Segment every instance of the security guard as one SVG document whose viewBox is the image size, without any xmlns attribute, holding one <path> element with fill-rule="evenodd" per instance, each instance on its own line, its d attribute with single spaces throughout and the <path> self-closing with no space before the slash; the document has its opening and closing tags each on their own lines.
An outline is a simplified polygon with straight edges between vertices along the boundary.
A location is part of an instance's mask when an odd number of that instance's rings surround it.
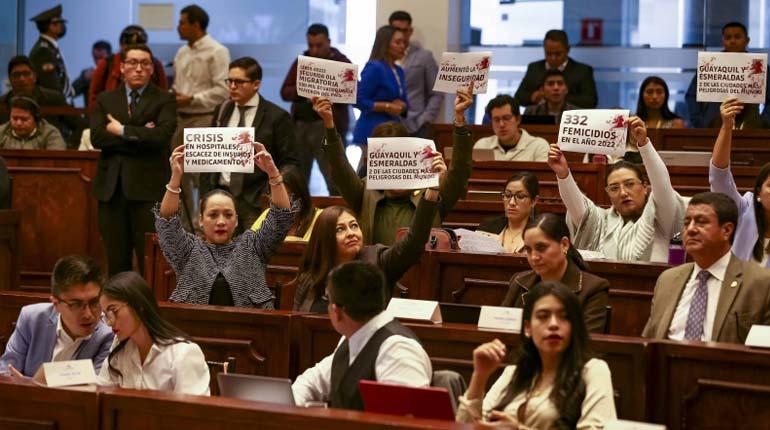
<svg viewBox="0 0 770 430">
<path fill-rule="evenodd" d="M 32 49 L 29 56 L 37 75 L 38 85 L 59 91 L 69 99 L 74 95 L 67 73 L 65 64 L 57 43 L 66 33 L 66 21 L 62 17 L 62 6 L 58 5 L 33 17 L 31 21 L 35 22 L 40 33 L 40 37 Z"/>
</svg>

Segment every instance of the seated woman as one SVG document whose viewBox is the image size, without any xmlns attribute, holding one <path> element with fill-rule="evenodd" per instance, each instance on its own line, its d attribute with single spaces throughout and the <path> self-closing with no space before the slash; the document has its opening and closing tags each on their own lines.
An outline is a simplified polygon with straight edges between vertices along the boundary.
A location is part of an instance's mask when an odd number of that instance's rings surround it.
<svg viewBox="0 0 770 430">
<path fill-rule="evenodd" d="M 669 89 L 665 81 L 661 78 L 657 76 L 650 76 L 645 78 L 640 87 L 636 111 L 636 115 L 645 122 L 647 128 L 685 128 L 685 121 L 668 108 L 669 97 Z"/>
<path fill-rule="evenodd" d="M 287 235 L 284 241 L 309 241 L 314 223 L 321 212 L 321 209 L 314 207 L 312 202 L 307 183 L 303 177 L 295 167 L 290 166 L 280 170 L 283 181 L 288 193 L 293 199 L 298 201 L 300 205 L 293 224 L 289 230 Z M 258 232 L 270 211 L 270 208 L 264 210 L 252 226 L 251 230 Z"/>
<path fill-rule="evenodd" d="M 134 272 L 122 272 L 110 279 L 103 289 L 100 301 L 106 323 L 112 327 L 115 337 L 110 353 L 99 374 L 99 384 L 126 388 L 160 390 L 183 394 L 209 395 L 210 376 L 207 364 L 200 347 L 191 341 L 187 335 L 164 319 L 160 313 L 160 309 L 152 291 L 141 276 Z"/>
<path fill-rule="evenodd" d="M 770 251 L 770 186 L 770 162 L 762 166 L 755 180 L 755 185 L 752 191 L 748 191 L 742 197 L 739 193 L 730 168 L 730 161 L 732 137 L 736 117 L 744 109 L 744 105 L 735 98 L 728 98 L 720 107 L 722 122 L 721 128 L 715 144 L 709 169 L 709 178 L 711 191 L 723 193 L 730 197 L 737 205 L 739 212 L 739 220 L 734 236 L 732 251 L 738 258 L 747 261 L 752 259 L 763 267 L 768 267 Z"/>
<path fill-rule="evenodd" d="M 507 352 L 505 344 L 496 339 L 475 349 L 473 355 L 474 369 L 468 389 L 460 401 L 456 419 L 461 422 L 475 422 L 505 425 L 520 429 L 539 429 L 568 428 L 587 429 L 602 428 L 605 422 L 616 418 L 611 375 L 607 362 L 593 357 L 577 296 L 562 283 L 546 281 L 537 285 L 528 293 L 523 312 L 519 351 L 516 364 L 507 366 L 486 395 L 485 390 L 489 377 L 503 365 Z"/>
<path fill-rule="evenodd" d="M 324 209 L 316 222 L 300 268 L 294 300 L 294 310 L 321 313 L 327 311 L 328 300 L 325 295 L 327 276 L 332 269 L 347 261 L 360 260 L 371 263 L 379 267 L 385 275 L 390 295 L 396 283 L 410 267 L 418 261 L 422 254 L 430 233 L 432 221 L 438 209 L 439 189 L 429 188 L 424 193 L 418 204 L 408 232 L 391 246 L 387 246 L 380 244 L 364 246 L 364 236 L 353 211 L 348 208 L 340 206 L 332 206 Z M 432 171 L 444 176 L 446 172 L 446 166 L 440 153 L 435 152 L 432 163 Z"/>
<path fill-rule="evenodd" d="M 230 194 L 222 190 L 212 190 L 201 198 L 199 223 L 203 232 L 203 239 L 183 230 L 178 212 L 179 206 L 179 187 L 184 165 L 184 145 L 177 147 L 170 158 L 172 175 L 159 209 L 155 210 L 156 221 L 155 225 L 163 254 L 176 273 L 177 285 L 169 300 L 177 302 L 273 309 L 273 296 L 266 284 L 265 269 L 270 258 L 283 241 L 294 222 L 295 208 L 290 208 L 290 202 L 281 176 L 270 155 L 261 144 L 255 143 L 255 165 L 269 175 L 271 207 L 259 232 L 248 230 L 234 239 L 233 233 L 238 221 L 234 200 Z"/>
<path fill-rule="evenodd" d="M 642 170 L 638 165 L 623 161 L 616 162 L 607 168 L 606 189 L 612 207 L 604 209 L 582 194 L 558 145 L 552 144 L 549 153 L 548 164 L 557 176 L 560 195 L 567 209 L 567 224 L 573 235 L 573 242 L 576 248 L 602 252 L 607 258 L 617 260 L 667 262 L 669 244 L 674 234 L 682 230 L 684 211 L 683 199 L 673 188 L 666 166 L 647 137 L 645 122 L 636 116 L 628 119 L 628 127 L 637 142 L 642 142 L 639 147 L 644 166 L 647 170 L 651 187 L 649 195 Z"/>
<path fill-rule="evenodd" d="M 541 281 L 560 281 L 576 294 L 583 309 L 585 324 L 590 333 L 603 333 L 606 323 L 605 309 L 608 303 L 609 282 L 605 279 L 586 272 L 587 266 L 579 253 L 571 243 L 569 231 L 563 217 L 550 213 L 545 213 L 530 221 L 523 231 L 524 247 L 531 270 L 514 274 L 510 281 L 508 291 L 501 306 L 523 307 L 530 290 Z"/>
<path fill-rule="evenodd" d="M 485 232 L 493 234 L 508 253 L 522 253 L 524 247 L 523 236 L 524 228 L 533 215 L 534 209 L 538 201 L 539 189 L 539 183 L 537 177 L 530 172 L 525 171 L 514 174 L 507 179 L 504 190 L 501 194 L 505 215 L 484 219 L 479 225 L 476 232 Z"/>
</svg>

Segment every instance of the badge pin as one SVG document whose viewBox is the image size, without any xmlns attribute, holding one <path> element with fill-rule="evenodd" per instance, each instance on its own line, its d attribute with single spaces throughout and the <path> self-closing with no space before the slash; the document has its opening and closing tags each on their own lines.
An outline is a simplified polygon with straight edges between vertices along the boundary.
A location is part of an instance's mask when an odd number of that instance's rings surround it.
<svg viewBox="0 0 770 430">
<path fill-rule="evenodd" d="M 729 286 L 732 288 L 736 288 L 738 284 L 737 281 L 732 281 L 731 285 Z"/>
</svg>

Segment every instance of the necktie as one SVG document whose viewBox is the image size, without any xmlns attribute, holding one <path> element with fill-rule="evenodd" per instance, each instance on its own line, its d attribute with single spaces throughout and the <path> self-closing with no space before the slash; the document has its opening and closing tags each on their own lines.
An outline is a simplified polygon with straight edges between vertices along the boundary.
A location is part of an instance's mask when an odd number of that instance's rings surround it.
<svg viewBox="0 0 770 430">
<path fill-rule="evenodd" d="M 711 275 L 708 271 L 702 271 L 697 274 L 698 286 L 692 299 L 689 310 L 685 330 L 685 340 L 700 340 L 704 333 L 704 324 L 706 316 L 708 299 L 708 291 L 707 282 Z"/>
<path fill-rule="evenodd" d="M 237 173 L 232 173 L 230 177 L 230 191 L 235 197 L 241 194 L 243 190 L 243 181 L 244 179 L 243 174 Z M 249 106 L 237 106 L 239 113 L 239 119 L 237 127 L 245 127 L 245 113 Z"/>
<path fill-rule="evenodd" d="M 139 102 L 139 98 L 140 96 L 138 91 L 136 90 L 131 90 L 130 95 L 131 100 L 130 102 L 129 109 L 129 113 L 132 117 L 136 111 Z"/>
<path fill-rule="evenodd" d="M 245 113 L 248 108 L 248 106 L 238 106 L 239 116 L 239 121 L 237 127 L 245 127 Z"/>
</svg>

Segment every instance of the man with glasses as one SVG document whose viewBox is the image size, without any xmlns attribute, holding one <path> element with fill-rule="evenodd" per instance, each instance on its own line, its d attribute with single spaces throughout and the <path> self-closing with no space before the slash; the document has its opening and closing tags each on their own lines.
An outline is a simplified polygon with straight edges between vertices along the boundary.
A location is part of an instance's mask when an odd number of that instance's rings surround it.
<svg viewBox="0 0 770 430">
<path fill-rule="evenodd" d="M 254 58 L 243 57 L 230 62 L 227 78 L 224 82 L 229 88 L 230 100 L 220 105 L 215 109 L 211 127 L 254 127 L 255 142 L 263 144 L 272 157 L 277 167 L 282 170 L 286 168 L 297 168 L 300 164 L 293 123 L 288 112 L 260 96 L 259 92 L 262 76 L 262 68 Z M 268 190 L 268 175 L 256 168 L 254 174 L 224 172 L 200 174 L 200 192 L 201 196 L 214 189 L 223 189 L 231 193 L 234 198 L 239 219 L 236 234 L 250 228 L 262 211 L 259 197 Z"/>
<path fill-rule="evenodd" d="M 62 6 L 58 5 L 31 18 L 41 35 L 30 52 L 29 56 L 34 66 L 38 78 L 38 82 L 41 86 L 55 90 L 63 94 L 67 99 L 75 95 L 68 76 L 64 60 L 59 48 L 57 40 L 62 38 L 66 33 L 66 20 L 62 18 Z"/>
<path fill-rule="evenodd" d="M 22 308 L 13 333 L 0 360 L 0 364 L 11 366 L 24 376 L 32 377 L 41 367 L 44 362 L 51 362 L 84 359 L 92 359 L 97 374 L 103 361 L 108 355 L 113 339 L 113 333 L 101 318 L 101 309 L 99 301 L 103 280 L 99 266 L 91 258 L 78 256 L 67 256 L 58 260 L 53 270 L 50 303 L 39 303 L 26 306 Z"/>
<path fill-rule="evenodd" d="M 494 135 L 479 139 L 474 145 L 474 149 L 493 149 L 495 160 L 542 162 L 546 161 L 548 157 L 549 144 L 545 139 L 531 135 L 525 130 L 519 128 L 521 118 L 518 104 L 514 98 L 508 95 L 498 95 L 487 103 L 486 113 L 491 119 Z"/>
<path fill-rule="evenodd" d="M 169 142 L 176 127 L 176 105 L 173 96 L 150 82 L 154 69 L 151 50 L 145 45 L 131 45 L 121 52 L 122 60 L 121 69 L 124 84 L 118 88 L 101 93 L 97 98 L 91 118 L 91 139 L 94 147 L 101 149 L 94 185 L 94 195 L 99 202 L 98 211 L 99 227 L 108 258 L 108 271 L 111 276 L 119 272 L 132 270 L 132 253 L 135 252 L 139 273 L 143 273 L 145 233 L 154 232 L 154 217 L 151 211 L 154 204 L 162 199 L 170 174 L 168 159 L 170 155 Z"/>
<path fill-rule="evenodd" d="M 617 260 L 667 262 L 670 239 L 682 229 L 682 221 L 685 208 L 683 199 L 673 188 L 666 166 L 647 137 L 645 122 L 637 117 L 631 117 L 627 125 L 639 145 L 639 151 L 649 178 L 651 193 L 647 187 L 641 167 L 623 160 L 608 167 L 606 182 L 606 190 L 611 203 L 611 208 L 602 208 L 583 195 L 570 171 L 566 158 L 557 145 L 551 145 L 547 162 L 557 176 L 560 195 L 567 209 L 566 219 L 576 248 L 601 252 L 608 258 Z"/>
</svg>

